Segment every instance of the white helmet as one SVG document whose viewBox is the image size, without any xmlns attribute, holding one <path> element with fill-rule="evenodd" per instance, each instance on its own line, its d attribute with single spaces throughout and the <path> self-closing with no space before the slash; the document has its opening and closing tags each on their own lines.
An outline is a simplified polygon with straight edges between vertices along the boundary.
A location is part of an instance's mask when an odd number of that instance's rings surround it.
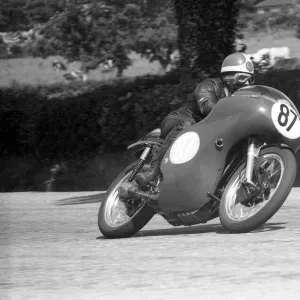
<svg viewBox="0 0 300 300">
<path fill-rule="evenodd" d="M 255 80 L 254 70 L 254 66 L 252 61 L 249 56 L 248 56 L 243 53 L 234 53 L 230 55 L 225 58 L 222 64 L 221 70 L 221 74 L 224 82 L 234 90 L 241 86 L 249 84 L 253 84 Z"/>
<path fill-rule="evenodd" d="M 221 74 L 229 72 L 242 72 L 255 75 L 254 74 L 254 66 L 252 61 L 249 56 L 248 56 L 243 53 L 241 53 L 237 52 L 239 53 L 234 53 L 230 55 L 225 58 L 222 64 L 221 70 Z"/>
</svg>

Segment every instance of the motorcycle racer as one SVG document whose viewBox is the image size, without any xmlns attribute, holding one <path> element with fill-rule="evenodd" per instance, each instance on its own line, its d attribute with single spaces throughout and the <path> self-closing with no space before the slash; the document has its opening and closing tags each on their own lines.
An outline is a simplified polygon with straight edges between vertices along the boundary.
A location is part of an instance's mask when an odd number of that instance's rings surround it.
<svg viewBox="0 0 300 300">
<path fill-rule="evenodd" d="M 194 91 L 187 96 L 187 102 L 180 108 L 168 114 L 162 122 L 161 125 L 161 136 L 164 140 L 164 142 L 159 150 L 153 158 L 149 169 L 136 175 L 135 179 L 138 184 L 142 186 L 149 184 L 152 180 L 156 178 L 159 173 L 161 160 L 171 144 L 182 130 L 200 121 L 210 114 L 210 112 L 214 106 L 221 98 L 228 97 L 236 90 L 243 86 L 253 84 L 255 80 L 254 70 L 254 66 L 250 58 L 243 53 L 233 53 L 225 58 L 221 67 L 221 78 L 209 78 L 197 84 Z"/>
</svg>

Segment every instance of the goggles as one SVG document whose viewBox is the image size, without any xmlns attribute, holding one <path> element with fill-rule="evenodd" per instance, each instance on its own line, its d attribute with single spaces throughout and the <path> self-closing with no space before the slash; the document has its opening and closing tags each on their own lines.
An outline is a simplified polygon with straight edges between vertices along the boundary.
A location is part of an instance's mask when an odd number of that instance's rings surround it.
<svg viewBox="0 0 300 300">
<path fill-rule="evenodd" d="M 249 82 L 249 84 L 253 84 L 255 80 L 255 79 L 254 75 L 245 73 L 237 73 L 234 75 L 234 79 L 237 84 L 245 84 L 248 80 Z"/>
</svg>

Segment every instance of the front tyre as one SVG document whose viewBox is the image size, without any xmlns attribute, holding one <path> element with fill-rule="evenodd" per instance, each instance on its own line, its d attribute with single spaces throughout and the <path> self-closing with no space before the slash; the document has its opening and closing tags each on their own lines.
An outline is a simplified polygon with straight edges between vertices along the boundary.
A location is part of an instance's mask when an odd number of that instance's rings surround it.
<svg viewBox="0 0 300 300">
<path fill-rule="evenodd" d="M 151 219 L 155 213 L 145 202 L 139 201 L 131 201 L 130 203 L 126 203 L 120 200 L 118 192 L 118 188 L 122 182 L 128 180 L 136 163 L 133 163 L 123 170 L 113 182 L 107 191 L 106 198 L 100 206 L 98 214 L 98 224 L 100 232 L 107 238 L 126 238 L 132 236 L 145 226 Z"/>
<path fill-rule="evenodd" d="M 241 184 L 245 177 L 245 172 L 246 164 L 244 161 L 241 165 L 234 173 L 227 184 L 221 199 L 219 214 L 220 220 L 223 226 L 231 232 L 238 233 L 244 233 L 249 232 L 259 227 L 269 220 L 279 209 L 283 204 L 288 196 L 293 186 L 295 180 L 297 167 L 295 156 L 290 150 L 282 148 L 273 147 L 269 147 L 262 150 L 259 156 L 254 163 L 253 182 L 255 183 L 262 182 L 262 176 L 264 176 L 263 182 L 266 188 L 252 203 L 243 203 L 243 196 Z"/>
</svg>

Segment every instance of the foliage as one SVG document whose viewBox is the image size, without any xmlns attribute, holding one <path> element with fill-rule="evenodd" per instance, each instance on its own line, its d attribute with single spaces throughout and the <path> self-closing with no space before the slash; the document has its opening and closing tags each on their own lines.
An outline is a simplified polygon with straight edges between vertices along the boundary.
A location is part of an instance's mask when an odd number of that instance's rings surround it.
<svg viewBox="0 0 300 300">
<path fill-rule="evenodd" d="M 42 31 L 45 35 L 44 39 L 37 38 L 22 51 L 22 55 L 31 55 L 45 57 L 56 54 L 61 54 L 71 61 L 80 59 L 83 63 L 82 69 L 86 72 L 97 67 L 100 63 L 112 59 L 117 70 L 120 77 L 124 69 L 132 64 L 127 54 L 131 51 L 135 51 L 152 61 L 158 60 L 164 70 L 171 61 L 171 54 L 177 48 L 177 25 L 184 27 L 183 32 L 187 30 L 186 25 L 176 20 L 174 5 L 182 0 L 126 0 L 122 1 L 114 0 L 51 0 L 47 1 L 41 0 L 2 0 L 3 4 L 0 10 L 0 30 L 22 30 L 36 25 L 44 27 Z M 253 26 L 254 31 L 280 26 L 295 27 L 299 22 L 298 15 L 286 12 L 262 16 L 255 14 L 255 5 L 263 0 L 238 0 L 217 5 L 223 1 L 216 0 L 211 2 L 190 0 L 185 2 L 185 7 L 191 6 L 193 11 L 189 26 L 194 27 L 194 22 L 201 26 L 197 19 L 203 19 L 203 29 L 199 36 L 210 39 L 209 35 L 203 32 L 217 31 L 227 28 L 227 17 L 235 19 L 236 15 L 231 15 L 230 7 L 237 7 L 235 3 L 239 3 L 240 11 L 236 31 L 245 30 L 249 27 Z M 207 31 L 205 25 L 216 18 L 226 19 L 220 22 L 216 22 Z M 224 14 L 219 12 L 223 4 Z M 223 50 L 220 50 L 220 56 L 224 56 Z M 207 15 L 205 11 L 212 11 Z M 228 43 L 223 40 L 222 45 Z M 196 62 L 201 65 L 201 60 Z"/>
<path fill-rule="evenodd" d="M 94 170 L 95 174 L 87 173 L 94 178 L 94 189 L 101 188 L 105 189 L 118 172 L 128 163 L 125 152 L 127 144 L 158 125 L 168 112 L 175 108 L 172 103 L 179 97 L 179 73 L 171 73 L 166 76 L 158 76 L 137 78 L 132 82 L 120 80 L 108 85 L 97 87 L 93 86 L 83 95 L 78 91 L 75 96 L 65 93 L 68 97 L 48 99 L 47 95 L 57 91 L 83 89 L 83 85 L 71 86 L 56 85 L 51 87 L 40 87 L 16 86 L 10 89 L 0 90 L 0 96 L 2 100 L 0 108 L 0 139 L 5 142 L 0 144 L 0 155 L 2 159 L 0 190 L 5 191 L 33 189 L 44 189 L 43 183 L 49 175 L 49 168 L 55 163 L 64 161 L 68 163 L 70 175 L 76 177 L 81 172 L 86 178 L 87 174 L 85 168 L 88 162 L 98 167 L 101 159 L 108 162 L 98 171 Z M 300 105 L 300 99 L 298 94 L 300 71 L 284 71 L 280 72 L 271 72 L 257 76 L 257 84 L 267 85 L 278 89 L 288 95 L 299 109 Z M 91 189 L 90 178 L 76 188 L 83 190 Z M 73 181 L 72 185 L 64 186 L 64 190 L 74 190 Z"/>
<path fill-rule="evenodd" d="M 300 3 L 298 2 L 294 7 L 294 15 L 296 16 L 297 20 L 297 25 L 296 23 L 294 27 L 296 28 L 296 37 L 299 38 L 300 38 Z"/>
<path fill-rule="evenodd" d="M 27 0 L 1 0 L 0 13 L 0 31 L 10 31 L 23 30 L 27 28 L 29 24 L 29 20 L 24 10 Z"/>
<path fill-rule="evenodd" d="M 273 13 L 273 14 L 270 15 L 268 22 L 269 27 L 273 28 L 275 27 L 283 29 L 288 29 L 297 27 L 300 22 L 300 15 L 295 14 L 291 13 L 283 13 L 279 15 L 277 15 Z"/>
<path fill-rule="evenodd" d="M 166 67 L 170 64 L 171 60 L 171 55 L 177 48 L 177 26 L 175 20 L 175 16 L 171 6 L 162 12 L 158 13 L 155 17 L 151 18 L 145 17 L 142 22 L 136 35 L 136 41 L 133 49 L 138 53 L 142 54 L 142 57 L 147 57 L 151 62 L 157 60 L 165 71 Z"/>
<path fill-rule="evenodd" d="M 49 21 L 52 17 L 54 15 L 59 12 L 63 12 L 64 8 L 65 1 L 59 0 L 46 0 L 48 1 L 40 0 L 28 0 L 26 4 L 25 9 L 27 16 L 30 21 L 31 25 L 36 24 L 45 23 Z"/>
<path fill-rule="evenodd" d="M 13 45 L 10 49 L 10 50 L 14 57 L 21 57 L 23 52 L 22 47 L 21 47 L 18 45 Z"/>
<path fill-rule="evenodd" d="M 241 13 L 250 12 L 254 12 L 255 10 L 255 6 L 261 2 L 265 1 L 263 0 L 240 0 L 240 5 Z"/>
<path fill-rule="evenodd" d="M 86 89 L 85 95 L 78 92 L 74 97 L 69 92 L 63 97 L 48 99 L 46 94 L 66 88 L 69 86 L 41 87 L 36 88 L 25 86 L 19 86 L 1 91 L 0 96 L 3 100 L 0 110 L 2 114 L 1 133 L 1 140 L 6 142 L 2 144 L 1 155 L 29 153 L 39 159 L 49 159 L 77 157 L 102 150 L 107 151 L 119 150 L 127 145 L 129 140 L 134 140 L 145 131 L 157 126 L 170 109 L 169 103 L 173 101 L 176 95 L 174 84 L 178 83 L 178 73 L 162 77 L 142 77 L 130 82 L 121 80 L 108 85 L 103 85 L 93 89 Z M 7 120 L 12 120 L 11 113 L 17 113 L 23 116 L 14 119 L 16 123 L 12 128 L 6 126 Z M 12 139 L 16 142 L 12 148 L 10 143 Z M 78 85 L 77 89 L 82 89 L 83 85 Z"/>
<path fill-rule="evenodd" d="M 4 44 L 0 44 L 0 59 L 4 59 L 7 58 L 8 55 L 6 47 Z"/>
<path fill-rule="evenodd" d="M 118 76 L 122 75 L 123 70 L 130 66 L 131 62 L 128 55 L 132 50 L 144 55 L 153 61 L 158 60 L 164 68 L 170 61 L 170 54 L 175 48 L 177 34 L 173 9 L 171 0 L 162 1 L 158 0 L 127 0 L 123 1 L 107 0 L 100 1 L 92 0 L 32 0 L 26 1 L 16 0 L 6 2 L 6 15 L 0 12 L 0 28 L 3 23 L 3 30 L 9 30 L 24 29 L 25 23 L 28 29 L 29 25 L 43 35 L 31 41 L 22 52 L 24 54 L 45 57 L 52 55 L 62 55 L 70 61 L 79 60 L 83 63 L 82 68 L 84 72 L 97 68 L 99 64 L 111 59 L 118 70 Z M 22 9 L 26 22 L 12 27 L 7 16 L 14 9 L 12 3 L 19 2 L 23 2 Z M 168 56 L 164 54 L 168 48 Z"/>
<path fill-rule="evenodd" d="M 171 5 L 165 10 L 154 8 L 153 3 L 149 1 L 143 6 L 144 2 L 136 1 L 126 1 L 122 2 L 110 1 L 106 1 L 106 4 L 92 3 L 88 6 L 67 6 L 63 13 L 58 14 L 47 23 L 44 29 L 45 39 L 48 43 L 46 49 L 53 51 L 57 54 L 63 55 L 69 60 L 79 60 L 83 61 L 83 69 L 92 69 L 109 59 L 113 61 L 115 66 L 118 70 L 118 75 L 121 76 L 124 69 L 132 64 L 128 56 L 130 51 L 135 51 L 147 57 L 152 61 L 157 60 L 160 62 L 164 69 L 170 61 L 170 54 L 176 49 L 176 38 L 177 34 L 173 11 Z M 164 8 L 167 3 L 171 1 L 165 1 Z M 169 53 L 165 56 L 165 49 Z"/>
<path fill-rule="evenodd" d="M 64 158 L 80 156 L 89 153 L 94 153 L 100 150 L 111 152 L 125 147 L 129 141 L 135 140 L 145 132 L 158 125 L 169 111 L 182 103 L 179 93 L 179 72 L 174 72 L 164 76 L 148 76 L 137 78 L 133 81 L 120 80 L 98 86 L 92 83 L 89 88 L 88 84 L 66 85 L 40 86 L 35 88 L 28 86 L 15 86 L 11 88 L 0 90 L 1 104 L 0 110 L 1 122 L 1 140 L 7 142 L 2 144 L 1 155 L 9 154 L 34 153 L 41 157 L 52 159 L 59 156 Z M 280 72 L 269 72 L 264 75 L 257 75 L 257 83 L 272 86 L 282 91 L 288 95 L 292 95 L 293 87 L 298 83 L 299 71 L 284 71 Z M 56 97 L 46 97 L 65 90 L 64 96 L 60 95 Z M 18 144 L 11 146 L 11 140 Z"/>
<path fill-rule="evenodd" d="M 177 21 L 179 25 L 179 30 L 178 45 L 181 59 L 180 63 L 181 69 L 182 94 L 184 95 L 192 91 L 193 85 L 201 76 L 215 76 L 219 75 L 220 67 L 224 58 L 235 51 L 235 39 L 237 31 L 236 27 L 239 8 L 239 0 L 227 1 L 214 0 L 208 1 L 203 0 L 199 1 L 187 0 L 174 0 Z"/>
<path fill-rule="evenodd" d="M 242 9 L 238 19 L 238 27 L 248 31 L 252 31 L 257 32 L 268 30 L 287 29 L 291 29 L 297 28 L 300 21 L 300 16 L 299 3 L 291 7 L 285 7 L 281 8 L 279 12 L 266 12 L 263 14 L 258 14 L 252 9 Z"/>
<path fill-rule="evenodd" d="M 86 71 L 95 68 L 100 64 L 110 59 L 114 61 L 114 65 L 118 70 L 118 75 L 121 76 L 123 71 L 131 64 L 128 54 L 133 47 L 133 37 L 138 26 L 141 12 L 138 6 L 130 3 L 124 6 L 120 11 L 114 7 L 106 5 L 97 2 L 93 2 L 88 5 L 76 5 L 69 3 L 65 8 L 63 12 L 55 14 L 50 21 L 46 23 L 42 31 L 46 45 L 44 48 L 48 55 L 53 53 L 61 55 L 70 61 L 79 60 L 83 62 L 83 69 Z"/>
</svg>

